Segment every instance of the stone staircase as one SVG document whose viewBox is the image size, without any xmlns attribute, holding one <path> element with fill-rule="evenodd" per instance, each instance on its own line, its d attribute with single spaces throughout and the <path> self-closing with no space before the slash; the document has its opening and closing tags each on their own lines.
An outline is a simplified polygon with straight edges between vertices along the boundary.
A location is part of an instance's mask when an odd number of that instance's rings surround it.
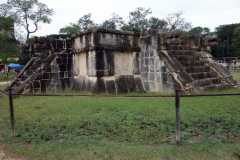
<svg viewBox="0 0 240 160">
<path fill-rule="evenodd" d="M 199 51 L 189 50 L 172 50 L 172 52 L 171 52 L 184 68 L 185 71 L 193 78 L 195 83 L 204 91 L 205 90 L 218 90 L 227 89 L 231 86 L 228 83 L 224 82 L 224 80 L 220 74 L 216 71 L 214 70 L 212 66 L 209 65 L 207 61 L 201 59 L 201 57 L 199 53 Z"/>
<path fill-rule="evenodd" d="M 35 57 L 31 58 L 31 59 L 22 70 L 11 82 L 11 83 L 3 90 L 7 92 L 10 87 L 12 88 L 14 94 L 27 93 L 32 93 L 35 91 L 31 89 L 33 88 L 40 88 L 40 84 L 39 83 L 35 83 L 35 81 L 43 79 L 42 78 L 42 72 L 45 72 L 45 69 L 49 69 L 49 67 L 48 67 L 52 62 L 55 59 L 54 54 L 50 54 L 52 55 L 43 55 L 40 57 Z"/>
<path fill-rule="evenodd" d="M 34 44 L 28 45 L 23 44 L 20 46 L 23 53 L 28 54 L 32 57 L 22 70 L 9 84 L 4 90 L 4 91 L 8 92 L 9 88 L 12 88 L 14 94 L 25 94 L 27 93 L 32 94 L 50 92 L 60 91 L 67 88 L 70 88 L 70 83 L 72 76 L 71 67 L 72 69 L 72 54 L 70 54 L 71 48 L 71 37 L 64 35 L 50 35 L 46 37 L 33 37 Z"/>
</svg>

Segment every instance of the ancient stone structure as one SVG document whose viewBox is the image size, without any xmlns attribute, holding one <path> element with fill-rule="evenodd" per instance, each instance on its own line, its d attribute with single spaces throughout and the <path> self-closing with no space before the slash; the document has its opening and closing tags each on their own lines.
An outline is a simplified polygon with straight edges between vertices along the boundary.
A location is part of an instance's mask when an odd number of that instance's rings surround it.
<svg viewBox="0 0 240 160">
<path fill-rule="evenodd" d="M 240 57 L 221 57 L 219 58 L 214 58 L 214 60 L 226 68 L 230 71 L 240 71 Z"/>
<path fill-rule="evenodd" d="M 34 37 L 34 45 L 22 47 L 22 52 L 29 52 L 32 58 L 21 72 L 5 89 L 6 92 L 9 87 L 15 87 L 15 93 L 34 93 L 53 92 L 65 90 L 87 90 L 96 93 L 103 93 L 114 94 L 127 93 L 145 90 L 149 92 L 163 92 L 172 93 L 176 89 L 191 93 L 202 93 L 203 90 L 212 89 L 218 90 L 233 87 L 237 87 L 238 83 L 234 80 L 232 75 L 223 67 L 215 62 L 210 54 L 211 46 L 217 45 L 217 36 L 196 35 L 185 37 L 180 37 L 180 31 L 165 32 L 159 29 L 152 30 L 139 33 L 126 31 L 110 30 L 99 28 L 92 28 L 90 29 L 70 36 L 62 35 L 52 35 L 45 37 Z"/>
</svg>

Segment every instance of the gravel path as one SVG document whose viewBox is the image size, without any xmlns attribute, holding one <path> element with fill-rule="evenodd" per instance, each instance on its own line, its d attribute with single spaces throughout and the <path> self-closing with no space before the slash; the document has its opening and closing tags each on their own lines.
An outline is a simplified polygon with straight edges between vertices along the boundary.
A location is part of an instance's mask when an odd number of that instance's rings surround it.
<svg viewBox="0 0 240 160">
<path fill-rule="evenodd" d="M 2 85 L 10 83 L 10 81 L 7 82 L 7 81 L 3 82 L 0 82 L 0 85 Z"/>
</svg>

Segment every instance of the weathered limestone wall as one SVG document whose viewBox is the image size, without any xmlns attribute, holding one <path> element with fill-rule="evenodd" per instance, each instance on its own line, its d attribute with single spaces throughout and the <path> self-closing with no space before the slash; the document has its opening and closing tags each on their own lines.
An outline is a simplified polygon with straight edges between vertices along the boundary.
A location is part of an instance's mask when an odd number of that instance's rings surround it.
<svg viewBox="0 0 240 160">
<path fill-rule="evenodd" d="M 146 91 L 153 92 L 161 92 L 170 93 L 174 92 L 173 76 L 169 72 L 164 63 L 160 58 L 158 49 L 160 44 L 159 38 L 159 32 L 162 30 L 155 30 L 143 32 L 142 32 L 140 37 L 141 43 L 141 52 L 140 57 L 141 69 L 141 78 L 143 81 L 144 87 Z"/>
<path fill-rule="evenodd" d="M 131 92 L 139 91 L 144 89 L 141 81 L 139 69 L 139 53 L 140 49 L 139 44 L 139 34 L 131 32 L 123 32 L 114 30 L 96 29 L 85 31 L 72 36 L 74 37 L 73 42 L 73 46 L 72 50 L 73 52 L 74 80 L 73 89 L 80 90 L 87 90 L 93 92 L 109 93 L 111 94 Z"/>
</svg>

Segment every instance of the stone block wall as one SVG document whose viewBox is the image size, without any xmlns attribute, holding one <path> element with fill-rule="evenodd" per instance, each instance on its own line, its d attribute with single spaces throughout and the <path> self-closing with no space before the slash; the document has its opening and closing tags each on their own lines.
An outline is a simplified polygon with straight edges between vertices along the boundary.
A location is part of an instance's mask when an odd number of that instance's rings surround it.
<svg viewBox="0 0 240 160">
<path fill-rule="evenodd" d="M 172 75 L 166 67 L 164 62 L 159 55 L 160 54 L 158 49 L 160 44 L 159 38 L 159 34 L 160 30 L 156 29 L 157 30 L 145 31 L 147 32 L 142 32 L 140 38 L 141 47 L 140 58 L 140 66 L 141 78 L 143 82 L 145 90 L 151 92 L 161 92 L 170 93 L 174 92 L 174 85 L 173 83 L 174 79 Z"/>
<path fill-rule="evenodd" d="M 26 71 L 25 72 L 22 77 L 22 81 L 26 80 L 29 76 L 33 74 L 37 68 L 41 67 L 41 66 L 49 55 L 55 52 L 56 53 L 57 52 L 56 56 L 55 56 L 50 64 L 46 67 L 44 71 L 40 74 L 33 80 L 31 85 L 32 91 L 32 93 L 36 94 L 37 93 L 43 93 L 47 92 L 48 93 L 69 90 L 72 88 L 73 75 L 72 64 L 72 54 L 70 53 L 71 49 L 71 38 L 64 35 L 51 35 L 47 37 L 44 39 L 46 40 L 41 43 L 39 43 L 40 40 L 36 40 L 37 42 L 34 46 L 34 48 L 32 51 L 32 56 L 36 57 L 36 59 L 33 65 Z"/>
<path fill-rule="evenodd" d="M 58 54 L 54 60 L 53 61 L 51 65 L 46 68 L 45 73 L 42 74 L 41 85 L 41 92 L 55 92 L 60 91 L 67 90 L 71 89 L 72 77 L 72 54 Z"/>
<path fill-rule="evenodd" d="M 180 31 L 176 31 L 168 32 L 158 29 L 138 33 L 126 31 L 111 30 L 99 28 L 92 28 L 85 31 L 75 34 L 70 37 L 65 35 L 51 35 L 47 37 L 34 37 L 34 46 L 30 47 L 30 54 L 36 58 L 34 64 L 20 77 L 24 81 L 40 67 L 50 55 L 54 56 L 51 62 L 39 76 L 34 78 L 30 85 L 32 93 L 54 92 L 66 90 L 90 91 L 94 93 L 121 94 L 145 90 L 149 92 L 156 92 L 173 93 L 176 88 L 186 92 L 202 93 L 202 90 L 210 88 L 227 88 L 230 83 L 233 87 L 238 85 L 229 72 L 224 70 L 213 62 L 210 52 L 212 46 L 217 44 L 217 37 L 213 36 L 197 35 L 185 37 L 180 37 Z"/>
<path fill-rule="evenodd" d="M 140 49 L 139 44 L 139 33 L 135 33 L 126 31 L 122 31 L 101 29 L 97 28 L 97 29 L 88 30 L 87 32 L 82 32 L 71 36 L 74 37 L 72 52 L 73 52 L 74 80 L 73 88 L 77 90 L 87 90 L 96 93 L 105 93 L 112 94 L 132 92 L 144 90 L 140 76 L 140 64 L 139 53 Z"/>
</svg>

